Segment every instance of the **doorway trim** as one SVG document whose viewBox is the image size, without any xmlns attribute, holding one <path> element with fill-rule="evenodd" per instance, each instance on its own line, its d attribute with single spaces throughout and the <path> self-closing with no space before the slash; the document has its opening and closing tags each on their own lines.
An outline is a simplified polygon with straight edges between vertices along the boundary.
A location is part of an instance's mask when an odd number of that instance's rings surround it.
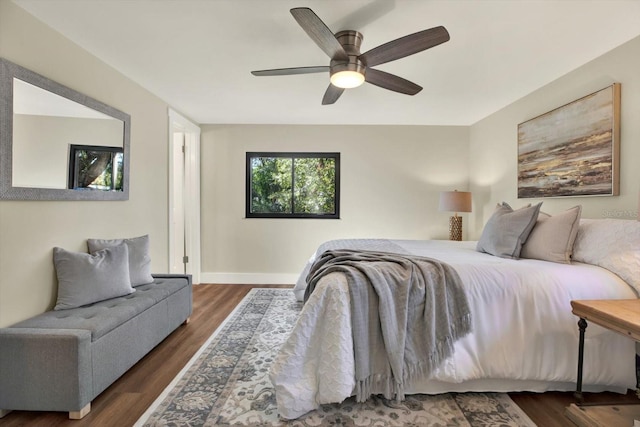
<svg viewBox="0 0 640 427">
<path fill-rule="evenodd" d="M 193 284 L 200 284 L 201 266 L 200 235 L 200 140 L 201 130 L 198 126 L 169 107 L 168 111 L 169 121 L 169 200 L 168 206 L 169 222 L 169 270 L 175 262 L 175 253 L 173 249 L 175 245 L 180 243 L 174 241 L 173 209 L 175 197 L 173 184 L 176 179 L 174 168 L 174 151 L 172 146 L 175 133 L 183 133 L 185 150 L 184 173 L 184 214 L 185 248 L 189 261 L 186 265 L 186 273 L 192 275 Z"/>
</svg>

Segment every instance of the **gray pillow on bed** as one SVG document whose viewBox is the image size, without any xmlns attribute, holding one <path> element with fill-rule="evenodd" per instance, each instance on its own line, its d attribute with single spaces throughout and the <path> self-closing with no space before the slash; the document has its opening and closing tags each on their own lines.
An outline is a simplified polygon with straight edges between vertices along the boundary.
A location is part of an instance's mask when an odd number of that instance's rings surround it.
<svg viewBox="0 0 640 427">
<path fill-rule="evenodd" d="M 485 225 L 481 236 L 476 247 L 477 251 L 504 258 L 518 259 L 523 245 L 534 226 L 538 217 L 539 211 L 542 203 L 532 206 L 527 206 L 514 211 L 508 204 L 502 203 L 496 207 L 496 209 Z"/>
<path fill-rule="evenodd" d="M 129 279 L 128 256 L 128 251 L 125 245 L 99 250 L 94 254 L 71 252 L 58 247 L 54 247 L 53 254 L 54 263 L 58 282 L 58 291 L 57 300 L 54 310 L 70 309 L 108 299 L 126 295 L 134 292 Z"/>
<path fill-rule="evenodd" d="M 149 253 L 149 236 L 145 235 L 140 237 L 121 239 L 88 239 L 87 244 L 90 253 L 94 253 L 99 250 L 124 244 L 127 246 L 129 255 L 129 269 L 131 285 L 134 287 L 153 282 L 154 280 L 151 274 L 151 261 Z"/>
</svg>

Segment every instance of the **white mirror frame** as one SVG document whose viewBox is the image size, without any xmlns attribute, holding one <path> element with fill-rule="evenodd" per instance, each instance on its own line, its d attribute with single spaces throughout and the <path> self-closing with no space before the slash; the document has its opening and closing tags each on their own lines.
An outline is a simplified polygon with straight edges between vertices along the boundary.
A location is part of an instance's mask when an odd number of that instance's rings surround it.
<svg viewBox="0 0 640 427">
<path fill-rule="evenodd" d="M 130 116 L 116 109 L 9 61 L 0 57 L 0 199 L 9 200 L 41 200 L 105 201 L 128 200 L 130 181 L 129 175 L 130 153 Z M 123 170 L 123 191 L 56 189 L 17 187 L 12 186 L 13 166 L 13 82 L 14 78 L 21 80 L 68 99 L 122 121 L 124 125 L 123 142 L 124 159 Z"/>
</svg>

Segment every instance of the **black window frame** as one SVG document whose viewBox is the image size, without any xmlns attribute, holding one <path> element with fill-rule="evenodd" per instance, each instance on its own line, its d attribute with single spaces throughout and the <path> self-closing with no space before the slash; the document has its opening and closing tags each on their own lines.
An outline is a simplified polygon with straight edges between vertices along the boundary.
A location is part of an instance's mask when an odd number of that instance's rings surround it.
<svg viewBox="0 0 640 427">
<path fill-rule="evenodd" d="M 98 189 L 90 187 L 78 187 L 78 180 L 80 171 L 78 161 L 78 154 L 83 151 L 90 152 L 101 152 L 110 153 L 110 160 L 109 164 L 113 168 L 116 155 L 120 154 L 124 157 L 124 151 L 123 147 L 113 146 L 103 146 L 87 145 L 69 144 L 69 151 L 68 176 L 68 189 L 79 190 L 85 190 L 111 192 L 120 192 L 124 191 L 124 179 L 125 173 L 124 168 L 125 166 L 123 157 L 122 162 L 122 179 L 120 188 L 116 188 L 117 175 L 112 174 L 112 181 L 110 186 L 105 189 Z"/>
<path fill-rule="evenodd" d="M 299 218 L 322 219 L 340 219 L 340 152 L 246 152 L 246 159 L 245 216 L 247 218 Z M 289 158 L 293 160 L 297 158 L 330 158 L 334 159 L 335 168 L 334 199 L 335 212 L 330 214 L 314 213 L 251 213 L 251 198 L 252 190 L 251 181 L 252 175 L 251 158 L 264 157 Z M 295 206 L 295 177 L 292 169 L 292 202 Z"/>
</svg>

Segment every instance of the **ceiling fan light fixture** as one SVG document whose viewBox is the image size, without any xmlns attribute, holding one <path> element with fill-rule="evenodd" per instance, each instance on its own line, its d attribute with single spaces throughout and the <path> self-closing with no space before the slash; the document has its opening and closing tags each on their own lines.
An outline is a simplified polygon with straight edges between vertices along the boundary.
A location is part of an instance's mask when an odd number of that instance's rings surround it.
<svg viewBox="0 0 640 427">
<path fill-rule="evenodd" d="M 361 73 L 357 71 L 345 70 L 343 71 L 339 71 L 331 75 L 330 80 L 333 85 L 340 88 L 354 88 L 359 86 L 363 84 L 365 80 L 365 76 Z"/>
<path fill-rule="evenodd" d="M 331 84 L 337 87 L 345 89 L 354 88 L 359 86 L 365 82 L 365 67 L 359 59 L 354 55 L 350 55 L 349 62 L 341 62 L 334 60 L 331 61 L 330 70 L 330 80 Z"/>
</svg>

